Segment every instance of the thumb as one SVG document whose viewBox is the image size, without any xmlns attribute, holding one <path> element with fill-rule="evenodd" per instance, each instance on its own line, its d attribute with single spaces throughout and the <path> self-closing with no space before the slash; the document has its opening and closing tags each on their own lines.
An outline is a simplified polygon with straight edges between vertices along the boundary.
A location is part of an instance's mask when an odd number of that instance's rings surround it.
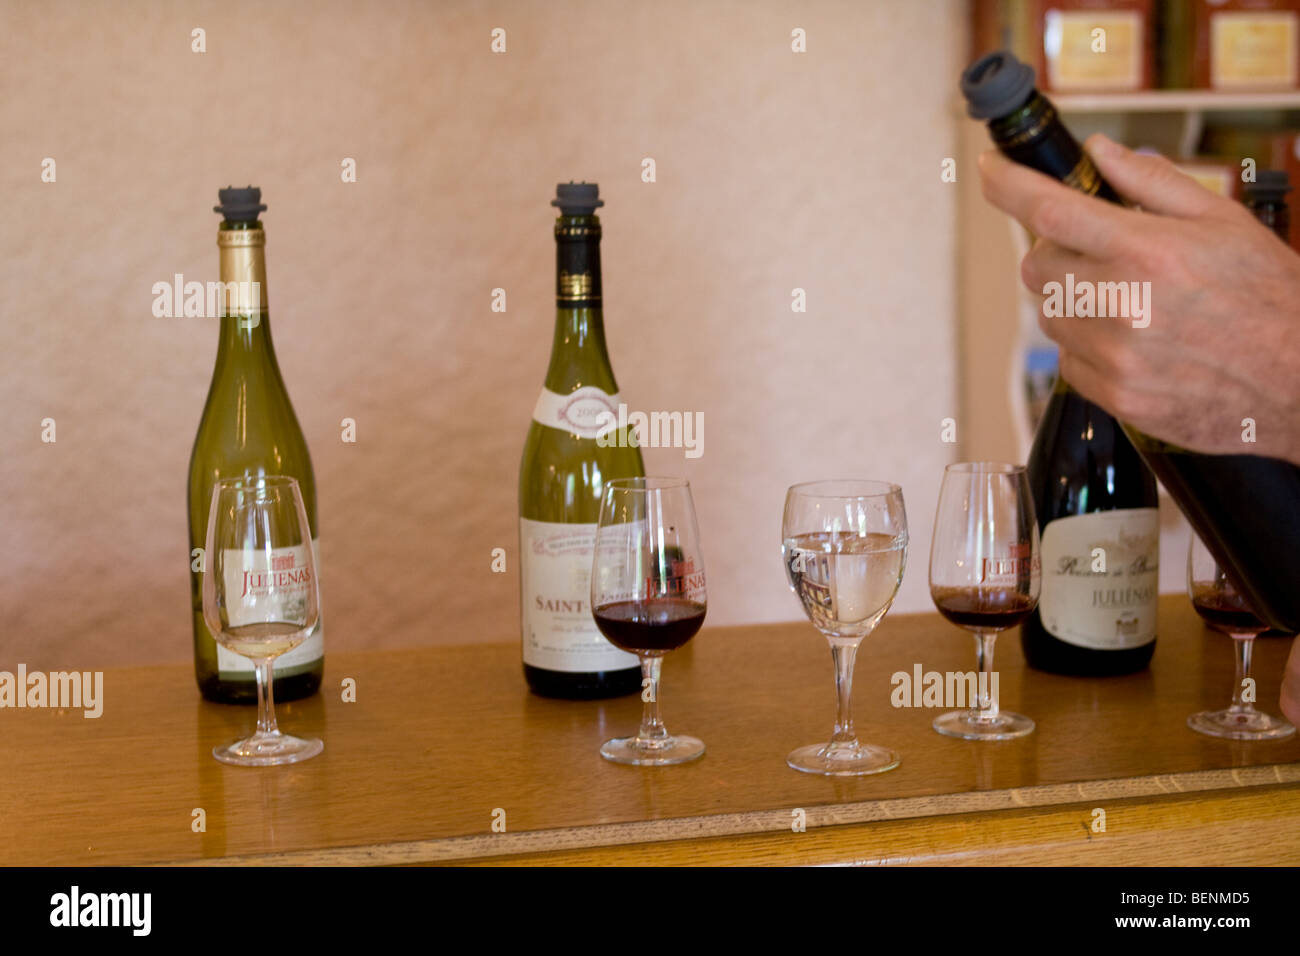
<svg viewBox="0 0 1300 956">
<path fill-rule="evenodd" d="M 1085 141 L 1085 147 L 1104 178 L 1126 199 L 1147 211 L 1183 218 L 1193 218 L 1214 214 L 1222 199 L 1179 170 L 1168 160 L 1161 156 L 1135 153 L 1098 132 Z"/>
</svg>

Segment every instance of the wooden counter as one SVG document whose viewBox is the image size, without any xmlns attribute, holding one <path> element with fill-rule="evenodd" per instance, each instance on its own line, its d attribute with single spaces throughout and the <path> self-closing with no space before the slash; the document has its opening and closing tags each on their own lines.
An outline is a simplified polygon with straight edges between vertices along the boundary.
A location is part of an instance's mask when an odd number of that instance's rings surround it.
<svg viewBox="0 0 1300 956">
<path fill-rule="evenodd" d="M 859 652 L 854 709 L 861 738 L 898 749 L 903 765 L 881 776 L 825 779 L 788 770 L 783 756 L 795 746 L 826 739 L 833 719 L 832 671 L 825 640 L 807 623 L 706 629 L 666 662 L 662 697 L 668 729 L 700 736 L 709 752 L 693 765 L 650 769 L 610 765 L 596 753 L 603 739 L 636 728 L 639 699 L 584 703 L 542 700 L 526 692 L 515 643 L 329 656 L 325 691 L 307 702 L 279 705 L 281 728 L 324 738 L 324 755 L 296 766 L 256 769 L 225 767 L 210 756 L 212 746 L 250 731 L 254 710 L 201 702 L 187 664 L 106 671 L 102 718 L 52 710 L 0 710 L 0 864 L 293 863 L 299 864 L 538 863 L 929 863 L 1300 864 L 1300 741 L 1237 743 L 1201 737 L 1184 724 L 1192 710 L 1227 704 L 1233 672 L 1231 639 L 1203 629 L 1184 596 L 1161 598 L 1160 642 L 1150 671 L 1117 679 L 1069 679 L 1025 671 L 1015 631 L 1001 638 L 996 657 L 1004 706 L 1035 718 L 1038 731 L 1017 741 L 983 744 L 940 737 L 929 727 L 936 710 L 892 708 L 890 676 L 894 671 L 972 669 L 972 639 L 934 614 L 889 616 Z M 1260 638 L 1255 662 L 1260 704 L 1274 714 L 1288 639 Z M 350 676 L 357 682 L 356 703 L 342 702 L 339 683 Z M 806 811 L 807 833 L 791 830 L 794 808 Z M 1091 830 L 1095 807 L 1105 811 L 1105 833 Z M 506 833 L 491 830 L 496 809 L 505 810 Z M 193 831 L 194 809 L 205 810 L 206 831 Z"/>
</svg>

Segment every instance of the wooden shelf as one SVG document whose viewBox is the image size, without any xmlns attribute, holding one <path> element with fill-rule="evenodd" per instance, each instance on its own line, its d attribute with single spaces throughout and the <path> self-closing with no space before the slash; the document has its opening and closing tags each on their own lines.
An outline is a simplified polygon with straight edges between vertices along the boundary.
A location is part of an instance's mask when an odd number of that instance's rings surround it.
<svg viewBox="0 0 1300 956">
<path fill-rule="evenodd" d="M 674 768 L 632 768 L 606 763 L 596 753 L 602 739 L 636 728 L 640 699 L 570 703 L 533 697 L 522 683 L 517 639 L 494 644 L 330 655 L 321 694 L 276 708 L 282 730 L 324 738 L 325 753 L 300 765 L 257 769 L 230 767 L 213 760 L 210 749 L 252 729 L 254 710 L 201 702 L 188 664 L 106 671 L 103 716 L 85 720 L 79 711 L 6 710 L 0 744 L 0 865 L 193 863 L 394 864 L 491 862 L 713 864 L 871 863 L 1300 864 L 1300 740 L 1242 744 L 1202 737 L 1184 724 L 1189 712 L 1227 704 L 1233 672 L 1232 640 L 1204 629 L 1184 595 L 1166 595 L 1160 603 L 1159 646 L 1149 671 L 1118 678 L 1074 679 L 1026 671 L 1014 631 L 997 642 L 1002 702 L 1037 721 L 1037 732 L 1019 740 L 986 744 L 943 738 L 930 729 L 935 710 L 891 707 L 893 672 L 970 670 L 975 662 L 971 637 L 934 614 L 889 616 L 860 649 L 853 707 L 862 739 L 891 746 L 903 756 L 900 768 L 871 778 L 827 779 L 790 771 L 783 758 L 793 747 L 826 738 L 832 722 L 832 668 L 825 642 L 808 622 L 706 629 L 664 663 L 664 713 L 670 730 L 699 735 L 709 748 L 702 760 Z M 1261 637 L 1254 656 L 1260 706 L 1274 713 L 1289 640 Z M 356 679 L 356 703 L 340 700 L 340 680 Z M 1091 830 L 1095 807 L 1106 810 L 1106 832 Z M 807 833 L 791 828 L 795 809 L 807 813 Z M 493 832 L 493 812 L 505 811 L 506 832 Z M 196 807 L 206 812 L 206 829 L 191 829 Z"/>
<path fill-rule="evenodd" d="M 1300 110 L 1300 90 L 1265 92 L 1230 92 L 1206 90 L 1155 90 L 1127 93 L 1106 93 L 1082 94 L 1048 93 L 1049 97 L 1062 113 L 1199 112 L 1240 111 L 1287 109 Z"/>
</svg>

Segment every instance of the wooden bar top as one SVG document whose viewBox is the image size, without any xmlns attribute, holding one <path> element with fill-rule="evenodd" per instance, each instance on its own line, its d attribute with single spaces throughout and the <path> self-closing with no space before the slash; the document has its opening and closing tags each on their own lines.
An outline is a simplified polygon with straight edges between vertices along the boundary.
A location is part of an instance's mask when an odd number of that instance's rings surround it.
<svg viewBox="0 0 1300 956">
<path fill-rule="evenodd" d="M 1064 678 L 1026 670 L 1015 630 L 1001 636 L 995 656 L 1003 706 L 1036 719 L 1037 731 L 1015 742 L 979 743 L 941 737 L 929 726 L 938 709 L 892 707 L 890 674 L 974 669 L 972 638 L 935 614 L 889 615 L 858 653 L 854 700 L 859 737 L 900 751 L 900 768 L 865 778 L 824 778 L 794 772 L 783 761 L 790 749 L 827 738 L 834 718 L 831 659 L 824 639 L 808 623 L 706 628 L 665 662 L 661 701 L 668 729 L 702 737 L 709 751 L 692 765 L 640 769 L 609 764 L 596 752 L 603 739 L 636 729 L 640 699 L 593 702 L 546 701 L 527 692 L 516 642 L 328 656 L 321 694 L 276 708 L 282 730 L 323 737 L 324 754 L 297 766 L 233 768 L 213 760 L 211 747 L 251 732 L 255 710 L 202 702 L 187 664 L 105 671 L 103 716 L 86 720 L 80 710 L 0 710 L 0 865 L 298 862 L 302 864 L 551 863 L 1300 863 L 1300 740 L 1243 743 L 1204 738 L 1184 724 L 1193 710 L 1227 705 L 1233 680 L 1232 641 L 1203 627 L 1184 595 L 1161 597 L 1159 643 L 1149 671 L 1112 679 Z M 1260 706 L 1274 714 L 1289 639 L 1259 638 L 1254 659 Z M 356 680 L 356 702 L 341 699 L 344 678 Z M 806 833 L 791 827 L 800 809 L 806 816 Z M 1094 830 L 1097 809 L 1105 811 L 1105 832 Z"/>
</svg>

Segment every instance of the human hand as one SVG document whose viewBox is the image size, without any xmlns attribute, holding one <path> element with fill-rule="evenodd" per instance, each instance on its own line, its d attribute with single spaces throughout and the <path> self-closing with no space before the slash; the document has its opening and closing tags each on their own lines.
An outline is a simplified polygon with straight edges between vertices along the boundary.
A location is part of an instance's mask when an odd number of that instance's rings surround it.
<svg viewBox="0 0 1300 956">
<path fill-rule="evenodd" d="M 1022 279 L 1034 292 L 1072 272 L 1076 282 L 1150 282 L 1149 325 L 1136 329 L 1131 318 L 1040 317 L 1040 326 L 1061 346 L 1060 373 L 1075 389 L 1122 420 L 1151 435 L 1192 450 L 1213 453 L 1251 453 L 1300 462 L 1300 258 L 1238 203 L 1210 192 L 1161 157 L 1137 154 L 1097 134 L 1085 146 L 1105 180 L 1140 209 L 1126 208 L 1088 196 L 991 151 L 979 158 L 983 190 L 988 201 L 1013 216 L 1039 238 L 1021 264 Z M 1243 441 L 1245 418 L 1254 421 L 1254 443 Z"/>
</svg>

